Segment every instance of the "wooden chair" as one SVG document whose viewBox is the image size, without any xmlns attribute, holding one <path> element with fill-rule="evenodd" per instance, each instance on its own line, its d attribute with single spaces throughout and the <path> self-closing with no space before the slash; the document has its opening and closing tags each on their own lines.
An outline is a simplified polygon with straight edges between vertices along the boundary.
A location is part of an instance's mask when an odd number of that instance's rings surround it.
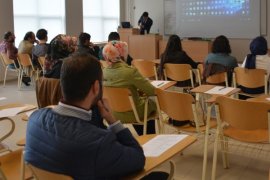
<svg viewBox="0 0 270 180">
<path fill-rule="evenodd" d="M 8 151 L 10 151 L 9 147 L 6 145 L 2 143 L 5 139 L 9 137 L 14 132 L 15 128 L 15 124 L 13 120 L 7 117 L 3 117 L 5 118 L 0 118 L 0 122 L 6 121 L 10 121 L 9 122 L 11 125 L 10 130 L 0 137 L 0 153 Z M 1 111 L 1 107 L 0 109 Z"/>
<path fill-rule="evenodd" d="M 62 96 L 61 88 L 59 79 L 47 78 L 39 78 L 36 82 L 36 95 L 38 107 L 41 108 L 51 105 L 57 105 L 60 100 Z"/>
<path fill-rule="evenodd" d="M 24 166 L 24 163 L 22 153 L 22 149 L 18 149 L 20 150 L 13 151 L 2 156 L 0 156 L 0 179 L 7 180 L 20 180 L 29 179 L 32 177 L 32 173 L 29 168 Z"/>
<path fill-rule="evenodd" d="M 160 122 L 167 123 L 165 124 L 171 125 L 166 122 L 163 119 L 162 113 L 164 113 L 174 120 L 181 121 L 187 120 L 194 121 L 195 125 L 195 128 L 190 126 L 172 126 L 175 128 L 179 131 L 184 131 L 195 132 L 200 133 L 200 132 L 205 130 L 205 126 L 199 126 L 204 122 L 199 122 L 203 120 L 199 120 L 198 115 L 196 109 L 196 104 L 194 99 L 192 95 L 184 93 L 172 91 L 168 91 L 159 89 L 156 89 L 156 97 L 157 107 L 159 114 Z M 215 122 L 211 122 L 210 127 L 214 127 L 216 125 Z"/>
<path fill-rule="evenodd" d="M 145 97 L 144 117 L 143 119 L 140 119 L 134 102 L 129 89 L 127 88 L 106 87 L 105 87 L 103 89 L 103 93 L 104 97 L 108 99 L 109 104 L 113 111 L 118 112 L 124 112 L 133 111 L 136 122 L 136 124 L 140 124 L 143 125 L 143 132 L 144 136 L 146 134 L 147 126 L 147 120 L 156 118 L 156 114 L 150 115 L 149 117 L 147 116 L 148 112 L 148 99 L 149 98 Z"/>
<path fill-rule="evenodd" d="M 10 60 L 6 54 L 4 53 L 0 53 L 0 58 L 4 68 L 5 68 L 5 72 L 4 77 L 3 85 L 5 88 L 5 84 L 7 75 L 7 71 L 9 71 L 16 72 L 18 77 L 18 88 L 20 84 L 20 69 L 18 68 L 16 68 L 16 66 L 13 60 Z M 14 65 L 15 69 L 13 69 L 9 68 L 9 65 L 12 64 Z"/>
<path fill-rule="evenodd" d="M 33 65 L 30 57 L 29 54 L 20 54 L 19 52 L 18 56 L 18 60 L 20 64 L 21 68 L 20 74 L 20 78 L 22 81 L 23 75 L 24 73 L 29 75 L 31 77 L 35 77 L 35 79 L 38 79 L 39 78 L 40 70 L 36 69 L 35 69 Z M 20 82 L 20 86 L 21 88 L 21 84 Z"/>
<path fill-rule="evenodd" d="M 227 72 L 220 72 L 222 73 L 218 73 L 210 76 L 206 78 L 206 84 L 218 85 L 226 83 L 225 84 L 225 86 L 228 87 L 229 85 L 228 83 Z"/>
<path fill-rule="evenodd" d="M 215 135 L 214 152 L 213 161 L 212 176 L 212 180 L 215 179 L 216 171 L 218 145 L 220 142 L 221 148 L 224 168 L 228 168 L 227 152 L 229 148 L 228 145 L 229 145 L 227 137 L 229 137 L 237 141 L 243 142 L 254 143 L 270 143 L 270 115 L 269 117 L 270 104 L 261 102 L 255 102 L 236 99 L 231 98 L 223 96 L 219 96 L 221 97 L 217 97 L 216 102 L 215 109 L 216 107 L 217 125 L 218 123 L 217 130 Z M 237 144 L 237 146 L 243 145 L 245 143 L 240 143 L 242 144 Z M 246 152 L 246 148 L 250 148 L 248 146 L 244 146 Z"/>
<path fill-rule="evenodd" d="M 234 87 L 243 86 L 247 88 L 253 88 L 264 87 L 264 94 L 267 94 L 268 92 L 268 87 L 267 82 L 268 84 L 268 79 L 266 70 L 260 69 L 249 69 L 238 67 L 237 66 L 234 70 L 233 77 L 233 83 Z M 254 97 L 262 94 L 251 94 L 243 93 L 243 92 L 239 94 L 242 94 L 246 96 Z"/>
<path fill-rule="evenodd" d="M 42 68 L 43 76 L 44 74 L 44 70 L 45 66 L 44 68 L 45 62 L 45 57 L 44 56 L 40 56 L 39 58 L 38 56 L 38 60 L 40 67 Z"/>
<path fill-rule="evenodd" d="M 203 64 L 198 64 L 197 67 L 196 71 L 197 75 L 196 73 L 197 76 L 199 85 L 203 84 L 202 83 L 203 75 L 204 68 Z"/>
<path fill-rule="evenodd" d="M 132 61 L 132 65 L 138 70 L 143 77 L 148 78 L 155 78 L 153 79 L 158 80 L 157 75 L 156 64 L 154 62 L 147 60 L 140 59 L 136 59 Z"/>
<path fill-rule="evenodd" d="M 69 176 L 65 175 L 52 172 L 41 169 L 32 165 L 28 163 L 26 163 L 26 164 L 32 172 L 35 179 L 38 180 L 70 180 L 74 179 Z"/>
<path fill-rule="evenodd" d="M 188 64 L 175 64 L 167 63 L 165 64 L 164 65 L 164 72 L 165 80 L 168 80 L 168 78 L 175 81 L 181 81 L 190 80 L 191 82 L 191 88 L 193 88 L 195 87 L 193 77 L 192 67 Z M 189 86 L 188 88 L 190 88 Z"/>
</svg>

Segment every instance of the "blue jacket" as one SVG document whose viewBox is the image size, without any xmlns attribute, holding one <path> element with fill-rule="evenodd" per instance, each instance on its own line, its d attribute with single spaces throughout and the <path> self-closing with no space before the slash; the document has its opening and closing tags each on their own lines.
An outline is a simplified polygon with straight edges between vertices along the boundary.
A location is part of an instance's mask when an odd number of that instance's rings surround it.
<svg viewBox="0 0 270 180">
<path fill-rule="evenodd" d="M 143 150 L 127 128 L 124 129 L 115 134 L 113 131 L 99 128 L 88 121 L 74 117 L 66 116 L 57 113 L 51 109 L 45 108 L 37 111 L 32 114 L 28 122 L 26 139 L 25 156 L 25 160 L 33 165 L 46 170 L 71 176 L 75 179 L 83 180 L 110 179 L 117 179 L 133 172 L 143 169 L 145 161 Z"/>
</svg>

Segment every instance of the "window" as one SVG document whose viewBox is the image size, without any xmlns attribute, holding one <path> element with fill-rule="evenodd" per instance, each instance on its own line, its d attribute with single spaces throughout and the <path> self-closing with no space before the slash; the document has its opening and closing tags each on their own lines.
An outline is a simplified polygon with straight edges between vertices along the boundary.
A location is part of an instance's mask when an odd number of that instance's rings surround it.
<svg viewBox="0 0 270 180">
<path fill-rule="evenodd" d="M 38 29 L 43 28 L 48 31 L 48 42 L 54 37 L 58 34 L 65 33 L 65 0 L 13 0 L 14 17 L 14 21 L 16 41 L 16 47 L 23 38 L 26 32 L 31 31 L 35 33 Z"/>
<path fill-rule="evenodd" d="M 117 30 L 119 23 L 120 5 L 119 0 L 83 0 L 83 11 L 84 31 L 90 34 L 91 36 L 91 41 L 95 42 L 106 41 L 108 36 L 111 31 L 117 31 Z"/>
</svg>

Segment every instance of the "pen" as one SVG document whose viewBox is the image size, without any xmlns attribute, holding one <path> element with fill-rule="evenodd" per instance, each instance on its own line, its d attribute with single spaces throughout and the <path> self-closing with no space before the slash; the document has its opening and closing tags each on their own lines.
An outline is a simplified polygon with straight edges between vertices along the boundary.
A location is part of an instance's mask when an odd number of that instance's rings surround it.
<svg viewBox="0 0 270 180">
<path fill-rule="evenodd" d="M 156 86 L 160 86 L 164 84 L 164 82 L 161 83 Z"/>
<path fill-rule="evenodd" d="M 227 87 L 223 87 L 218 90 L 220 91 L 226 88 Z"/>
</svg>

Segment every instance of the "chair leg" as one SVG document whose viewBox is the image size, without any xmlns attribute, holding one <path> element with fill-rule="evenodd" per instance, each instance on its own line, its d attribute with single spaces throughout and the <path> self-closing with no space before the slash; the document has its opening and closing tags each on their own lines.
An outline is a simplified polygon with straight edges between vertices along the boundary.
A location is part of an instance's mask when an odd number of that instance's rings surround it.
<svg viewBox="0 0 270 180">
<path fill-rule="evenodd" d="M 23 150 L 21 157 L 21 180 L 24 180 L 25 178 L 25 167 L 24 156 L 24 152 Z"/>
<path fill-rule="evenodd" d="M 170 171 L 169 176 L 167 180 L 173 180 L 174 179 L 174 175 L 176 170 L 176 165 L 173 161 L 169 161 L 170 165 Z"/>
<path fill-rule="evenodd" d="M 3 85 L 5 88 L 6 77 L 7 75 L 8 65 L 5 70 L 4 79 Z"/>
<path fill-rule="evenodd" d="M 219 135 L 219 131 L 218 127 L 216 133 L 215 137 L 214 148 L 213 160 L 212 169 L 212 173 L 211 180 L 215 180 L 216 173 L 217 159 L 218 143 Z"/>
<path fill-rule="evenodd" d="M 147 120 L 148 112 L 148 99 L 146 99 L 144 109 L 144 120 L 143 124 L 144 122 L 143 129 L 143 135 L 146 135 L 147 133 L 147 122 L 148 118 Z"/>
</svg>

